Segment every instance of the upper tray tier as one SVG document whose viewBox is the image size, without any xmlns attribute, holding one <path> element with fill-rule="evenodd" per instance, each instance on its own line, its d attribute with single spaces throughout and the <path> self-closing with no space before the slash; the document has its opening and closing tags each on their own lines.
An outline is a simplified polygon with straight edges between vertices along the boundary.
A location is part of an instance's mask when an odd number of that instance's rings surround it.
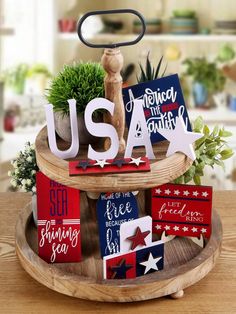
<svg viewBox="0 0 236 314">
<path fill-rule="evenodd" d="M 167 158 L 165 156 L 168 144 L 166 141 L 152 145 L 157 159 L 155 161 L 151 161 L 151 172 L 140 172 L 92 175 L 74 176 L 70 177 L 69 172 L 68 161 L 59 158 L 52 154 L 48 145 L 47 133 L 47 129 L 45 126 L 39 133 L 36 139 L 36 157 L 38 166 L 45 175 L 59 183 L 82 190 L 92 192 L 120 192 L 140 190 L 146 189 L 167 183 L 172 181 L 187 171 L 193 162 L 182 153 L 177 153 Z M 78 159 L 87 159 L 87 147 L 80 145 L 80 149 Z M 146 155 L 143 148 L 139 149 L 135 149 L 133 156 L 138 157 Z M 58 146 L 62 149 L 66 149 L 66 143 L 61 140 L 58 140 Z"/>
</svg>

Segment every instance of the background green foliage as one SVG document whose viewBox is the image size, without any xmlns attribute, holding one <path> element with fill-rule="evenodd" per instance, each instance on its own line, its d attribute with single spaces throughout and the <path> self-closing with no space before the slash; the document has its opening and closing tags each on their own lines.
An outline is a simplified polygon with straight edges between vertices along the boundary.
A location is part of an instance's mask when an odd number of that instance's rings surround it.
<svg viewBox="0 0 236 314">
<path fill-rule="evenodd" d="M 164 76 L 166 71 L 166 67 L 162 74 L 160 74 L 161 67 L 162 65 L 163 57 L 161 57 L 157 66 L 156 67 L 156 68 L 152 66 L 152 65 L 149 58 L 149 54 L 148 54 L 146 59 L 146 63 L 145 70 L 141 64 L 139 64 L 139 65 L 141 72 L 140 76 L 138 77 L 137 78 L 138 83 L 146 82 L 154 80 Z"/>
<path fill-rule="evenodd" d="M 216 166 L 221 166 L 224 170 L 224 160 L 225 160 L 233 156 L 234 153 L 232 149 L 227 146 L 227 142 L 225 138 L 232 136 L 232 133 L 224 129 L 217 126 L 211 131 L 207 125 L 203 121 L 202 117 L 198 117 L 193 124 L 193 132 L 202 133 L 205 135 L 195 142 L 195 147 L 196 159 L 188 171 L 173 182 L 177 184 L 188 183 L 193 180 L 196 185 L 201 185 L 201 178 L 204 174 L 204 169 L 207 165 L 213 168 Z"/>
<path fill-rule="evenodd" d="M 203 84 L 209 93 L 215 93 L 223 90 L 223 89 L 225 85 L 226 79 L 221 70 L 217 68 L 217 66 L 216 62 L 208 62 L 206 58 L 204 57 L 202 58 L 189 58 L 185 60 L 183 64 L 185 64 L 187 68 L 185 74 L 186 75 L 191 76 L 195 82 L 198 82 Z"/>
<path fill-rule="evenodd" d="M 100 64 L 91 62 L 85 63 L 79 62 L 81 63 L 75 63 L 72 65 L 65 65 L 64 69 L 52 80 L 51 87 L 47 91 L 46 97 L 48 102 L 52 104 L 55 112 L 60 112 L 68 116 L 69 112 L 68 99 L 76 99 L 77 113 L 78 115 L 83 114 L 86 106 L 92 99 L 99 97 L 104 97 L 104 82 L 105 72 Z"/>
</svg>

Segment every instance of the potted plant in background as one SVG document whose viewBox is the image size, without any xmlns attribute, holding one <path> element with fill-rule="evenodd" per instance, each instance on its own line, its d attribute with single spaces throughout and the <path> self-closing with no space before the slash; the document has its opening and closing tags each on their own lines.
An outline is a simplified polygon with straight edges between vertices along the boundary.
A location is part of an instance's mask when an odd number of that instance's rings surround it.
<svg viewBox="0 0 236 314">
<path fill-rule="evenodd" d="M 26 80 L 25 89 L 28 94 L 32 93 L 42 95 L 40 94 L 44 94 L 45 89 L 49 86 L 49 82 L 52 77 L 52 75 L 45 64 L 35 64 L 31 67 L 30 67 L 27 73 Z"/>
<path fill-rule="evenodd" d="M 21 64 L 17 64 L 19 65 L 10 68 L 4 71 L 1 78 L 4 82 L 6 87 L 7 87 L 12 90 L 15 94 L 20 95 L 21 95 L 24 93 L 25 83 L 26 78 L 29 68 L 29 67 L 27 64 L 23 63 Z"/>
<path fill-rule="evenodd" d="M 99 63 L 89 62 L 86 63 L 80 62 L 70 65 L 66 65 L 62 71 L 53 79 L 50 87 L 47 91 L 46 97 L 49 103 L 53 105 L 55 116 L 55 126 L 57 134 L 65 141 L 70 142 L 71 140 L 71 133 L 69 113 L 68 99 L 75 99 L 76 103 L 78 120 L 78 126 L 81 144 L 86 144 L 94 142 L 96 139 L 89 134 L 85 126 L 84 119 L 84 112 L 87 104 L 93 99 L 99 97 L 104 97 L 105 93 L 104 88 L 104 82 L 105 72 Z M 101 121 L 102 117 L 101 112 L 96 112 L 93 118 L 96 121 Z"/>
<path fill-rule="evenodd" d="M 189 58 L 184 61 L 184 65 L 186 65 L 186 71 L 184 75 L 192 77 L 193 81 L 193 88 L 192 88 L 194 100 L 196 107 L 211 107 L 213 102 L 212 97 L 215 94 L 221 92 L 225 88 L 226 78 L 218 67 L 216 62 L 210 62 L 204 57 L 202 58 Z"/>
<path fill-rule="evenodd" d="M 35 223 L 37 226 L 37 211 L 36 188 L 36 172 L 39 170 L 36 162 L 35 149 L 34 145 L 27 142 L 23 151 L 20 151 L 15 159 L 11 163 L 14 169 L 7 174 L 12 178 L 11 183 L 14 188 L 20 188 L 24 192 L 30 192 L 32 195 L 32 210 Z"/>
</svg>

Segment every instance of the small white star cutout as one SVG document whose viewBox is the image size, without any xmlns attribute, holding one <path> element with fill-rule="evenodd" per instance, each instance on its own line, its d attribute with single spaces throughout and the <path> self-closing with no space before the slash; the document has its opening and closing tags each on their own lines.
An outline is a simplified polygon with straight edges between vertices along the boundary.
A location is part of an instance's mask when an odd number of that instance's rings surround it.
<svg viewBox="0 0 236 314">
<path fill-rule="evenodd" d="M 128 163 L 132 164 L 136 164 L 138 167 L 140 163 L 145 163 L 145 161 L 141 160 L 141 157 L 137 158 L 131 158 L 131 161 Z"/>
<path fill-rule="evenodd" d="M 155 193 L 160 194 L 162 192 L 160 188 L 159 188 L 155 190 Z"/>
<path fill-rule="evenodd" d="M 207 231 L 207 229 L 206 228 L 202 228 L 201 231 L 202 233 L 206 233 Z"/>
<path fill-rule="evenodd" d="M 170 230 L 170 226 L 166 225 L 164 228 L 166 231 L 169 230 Z"/>
<path fill-rule="evenodd" d="M 165 189 L 165 194 L 169 195 L 171 192 L 168 188 L 166 191 Z"/>
<path fill-rule="evenodd" d="M 105 165 L 109 165 L 111 163 L 106 162 L 106 160 L 96 160 L 96 163 L 93 165 L 98 165 L 102 168 L 104 168 Z"/>
<path fill-rule="evenodd" d="M 181 229 L 185 232 L 188 231 L 188 227 L 184 226 L 186 227 L 184 227 Z"/>
<path fill-rule="evenodd" d="M 189 191 L 185 190 L 187 191 L 183 191 L 183 195 L 188 196 L 190 194 Z"/>
<path fill-rule="evenodd" d="M 175 231 L 179 231 L 179 227 L 178 226 L 174 226 L 173 228 Z"/>
<path fill-rule="evenodd" d="M 178 190 L 174 190 L 174 194 L 177 195 L 181 194 L 180 193 L 180 191 Z"/>
<path fill-rule="evenodd" d="M 178 117 L 176 117 L 176 124 L 174 129 L 159 129 L 158 132 L 170 142 L 166 155 L 167 157 L 177 152 L 181 152 L 188 156 L 190 159 L 195 160 L 196 158 L 195 152 L 192 143 L 193 143 L 197 140 L 203 136 L 203 134 L 191 132 L 187 131 L 184 121 L 182 116 Z"/>
<path fill-rule="evenodd" d="M 149 253 L 149 256 L 147 261 L 139 263 L 140 265 L 145 266 L 145 269 L 144 274 L 145 274 L 152 269 L 157 270 L 158 270 L 157 263 L 163 258 L 161 257 L 154 258 L 152 254 L 153 253 Z"/>
<path fill-rule="evenodd" d="M 206 192 L 202 192 L 202 196 L 205 197 L 209 196 L 208 195 L 208 193 Z"/>
<path fill-rule="evenodd" d="M 158 230 L 162 229 L 161 228 L 161 225 L 158 225 L 158 224 L 154 227 Z"/>
<path fill-rule="evenodd" d="M 197 197 L 199 193 L 196 191 L 195 191 L 192 193 L 194 194 L 192 195 Z"/>
<path fill-rule="evenodd" d="M 192 230 L 192 232 L 197 232 L 198 230 L 198 229 L 194 227 L 190 230 Z"/>
</svg>

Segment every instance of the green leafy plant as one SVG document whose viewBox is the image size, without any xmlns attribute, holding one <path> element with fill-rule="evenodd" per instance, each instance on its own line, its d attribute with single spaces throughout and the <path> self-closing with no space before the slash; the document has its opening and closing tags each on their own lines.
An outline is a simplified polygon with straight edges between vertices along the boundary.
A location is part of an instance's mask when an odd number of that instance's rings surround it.
<svg viewBox="0 0 236 314">
<path fill-rule="evenodd" d="M 193 180 L 196 185 L 201 185 L 201 178 L 204 174 L 204 170 L 207 165 L 213 168 L 216 166 L 221 166 L 224 170 L 224 160 L 225 160 L 233 156 L 234 153 L 232 149 L 228 147 L 227 143 L 226 138 L 232 136 L 232 133 L 224 129 L 217 126 L 211 131 L 207 125 L 203 121 L 202 117 L 198 117 L 193 124 L 193 131 L 198 133 L 202 133 L 205 135 L 195 142 L 195 148 L 196 158 L 189 170 L 173 182 L 178 184 L 187 183 Z"/>
<path fill-rule="evenodd" d="M 36 172 L 39 170 L 36 161 L 35 149 L 34 144 L 30 144 L 30 142 L 26 142 L 24 150 L 19 152 L 16 159 L 12 160 L 11 164 L 12 164 L 13 168 L 14 169 L 7 174 L 11 177 L 12 177 L 11 182 L 11 183 L 14 188 L 18 187 L 20 188 L 25 192 L 31 192 L 32 194 L 36 194 Z"/>
<path fill-rule="evenodd" d="M 152 66 L 151 62 L 149 58 L 149 53 L 148 53 L 146 61 L 146 63 L 145 70 L 141 64 L 139 64 L 139 65 L 141 72 L 140 76 L 138 77 L 137 78 L 138 83 L 147 82 L 147 81 L 151 81 L 164 76 L 166 71 L 166 67 L 165 69 L 161 75 L 160 74 L 161 67 L 163 59 L 163 57 L 161 57 L 157 66 L 156 67 L 156 68 Z"/>
<path fill-rule="evenodd" d="M 23 63 L 16 66 L 10 68 L 4 71 L 1 77 L 1 79 L 6 85 L 8 87 L 13 90 L 16 94 L 23 94 L 24 90 L 26 77 L 29 69 L 29 67 L 27 64 Z"/>
<path fill-rule="evenodd" d="M 221 70 L 217 68 L 217 66 L 216 62 L 208 62 L 208 60 L 204 57 L 202 58 L 189 58 L 184 61 L 183 64 L 186 65 L 186 70 L 185 75 L 192 77 L 195 82 L 198 82 L 204 85 L 207 90 L 209 94 L 222 91 L 225 85 L 226 81 L 226 79 Z"/>
<path fill-rule="evenodd" d="M 43 75 L 47 78 L 51 78 L 52 76 L 52 75 L 48 69 L 47 66 L 46 66 L 42 64 L 36 64 L 34 65 L 29 69 L 27 73 L 27 77 L 31 78 L 38 75 Z"/>
<path fill-rule="evenodd" d="M 47 91 L 46 97 L 48 102 L 52 104 L 55 112 L 59 112 L 65 115 L 69 115 L 69 108 L 67 100 L 70 99 L 75 99 L 77 107 L 77 114 L 80 115 L 84 113 L 85 108 L 89 101 L 97 97 L 104 97 L 104 82 L 105 72 L 100 64 L 91 62 L 85 63 L 79 62 L 81 63 L 75 63 L 72 65 L 66 65 L 62 71 L 53 79 L 50 87 Z"/>
</svg>

